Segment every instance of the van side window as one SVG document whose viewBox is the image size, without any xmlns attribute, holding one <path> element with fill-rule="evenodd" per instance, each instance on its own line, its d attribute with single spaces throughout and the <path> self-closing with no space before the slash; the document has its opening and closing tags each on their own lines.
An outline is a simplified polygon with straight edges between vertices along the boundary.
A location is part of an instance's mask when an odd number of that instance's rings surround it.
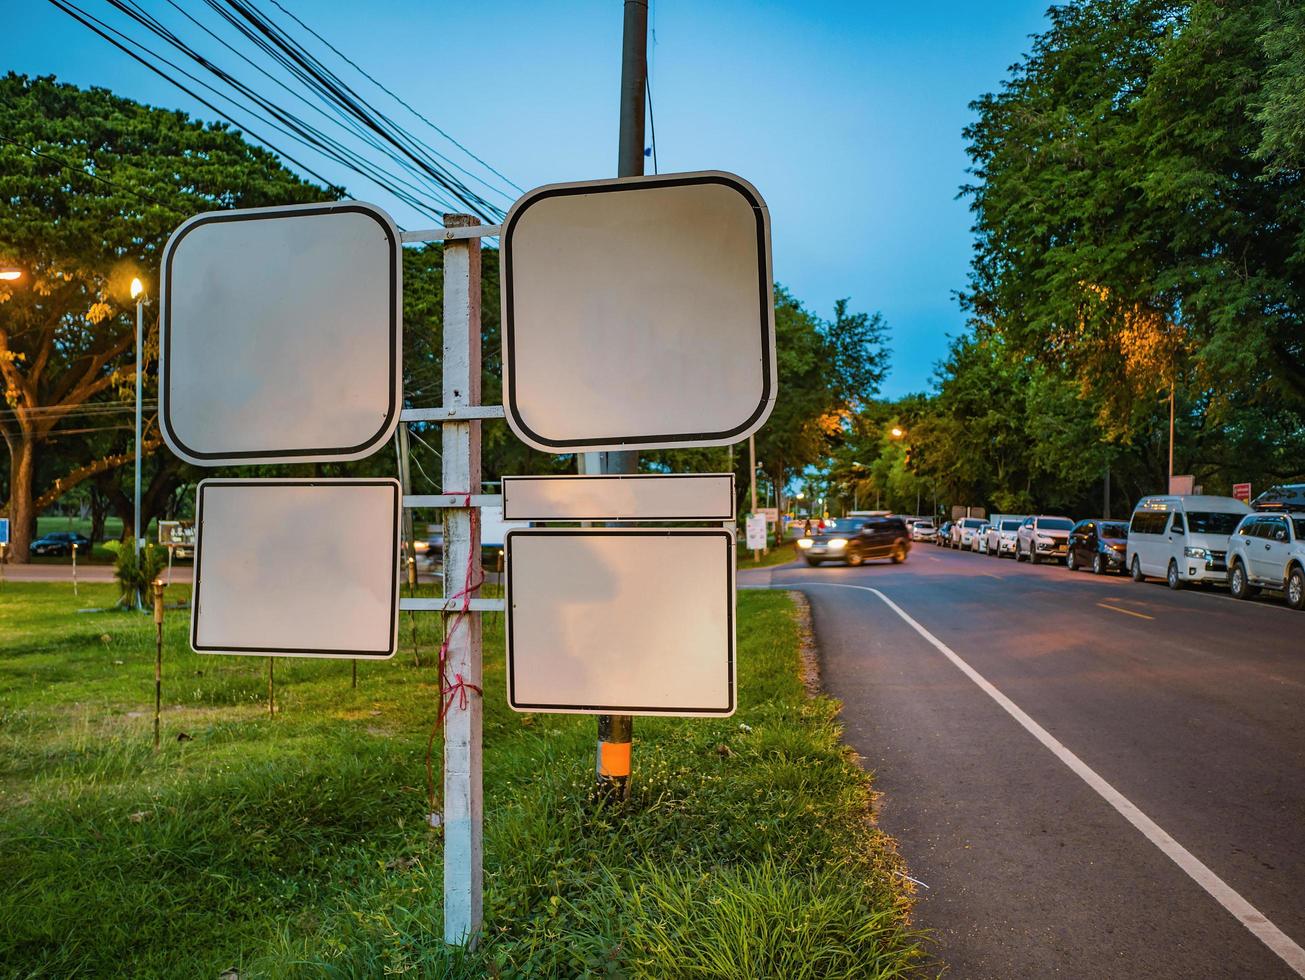
<svg viewBox="0 0 1305 980">
<path fill-rule="evenodd" d="M 1171 529 L 1174 533 L 1185 533 L 1185 526 L 1182 514 L 1178 512 L 1173 513 Z"/>
<path fill-rule="evenodd" d="M 1158 511 L 1138 511 L 1133 516 L 1130 528 L 1130 534 L 1158 534 L 1163 533 L 1168 519 L 1166 512 Z"/>
</svg>

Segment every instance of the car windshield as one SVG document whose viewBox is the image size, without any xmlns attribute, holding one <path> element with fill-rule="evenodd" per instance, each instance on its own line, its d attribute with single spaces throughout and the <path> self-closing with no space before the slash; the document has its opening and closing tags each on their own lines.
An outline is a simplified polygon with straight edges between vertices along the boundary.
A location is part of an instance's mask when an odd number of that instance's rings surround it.
<svg viewBox="0 0 1305 980">
<path fill-rule="evenodd" d="M 1295 536 L 1298 541 L 1305 541 L 1305 517 L 1294 517 L 1292 521 L 1294 528 Z"/>
<path fill-rule="evenodd" d="M 1000 531 L 1014 531 L 1018 530 L 1019 524 L 1019 520 L 1008 520 L 1000 522 Z"/>
<path fill-rule="evenodd" d="M 1127 536 L 1127 525 L 1123 523 L 1108 522 L 1104 522 L 1100 525 L 1099 536 L 1103 538 L 1116 539 L 1125 539 Z"/>
<path fill-rule="evenodd" d="M 1211 512 L 1197 512 L 1189 511 L 1186 515 L 1189 532 L 1206 534 L 1227 535 L 1231 534 L 1244 515 L 1238 514 Z"/>
<path fill-rule="evenodd" d="M 961 526 L 968 528 L 977 528 L 983 525 L 982 521 L 978 519 L 964 519 Z"/>
<path fill-rule="evenodd" d="M 861 529 L 865 522 L 863 519 L 837 519 L 829 522 L 825 529 L 825 533 L 835 533 L 848 534 L 855 533 Z"/>
<path fill-rule="evenodd" d="M 1037 521 L 1037 527 L 1041 530 L 1063 530 L 1067 531 L 1071 529 L 1073 525 L 1071 521 L 1061 518 L 1044 518 Z"/>
</svg>

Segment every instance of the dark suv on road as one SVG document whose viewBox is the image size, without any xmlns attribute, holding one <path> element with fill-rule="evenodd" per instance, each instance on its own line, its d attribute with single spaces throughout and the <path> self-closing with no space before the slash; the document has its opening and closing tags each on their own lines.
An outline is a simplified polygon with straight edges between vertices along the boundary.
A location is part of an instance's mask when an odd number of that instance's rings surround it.
<svg viewBox="0 0 1305 980">
<path fill-rule="evenodd" d="M 860 517 L 856 518 L 841 518 L 830 522 L 816 535 L 798 540 L 799 550 L 809 565 L 817 566 L 826 561 L 842 561 L 851 566 L 858 566 L 871 559 L 888 558 L 897 563 L 905 560 L 911 546 L 905 522 L 901 517 Z"/>
<path fill-rule="evenodd" d="M 1128 526 L 1127 522 L 1098 519 L 1086 519 L 1075 524 L 1069 534 L 1066 562 L 1070 571 L 1083 567 L 1090 568 L 1096 574 L 1102 574 L 1107 571 L 1122 573 L 1126 571 L 1126 557 Z"/>
</svg>

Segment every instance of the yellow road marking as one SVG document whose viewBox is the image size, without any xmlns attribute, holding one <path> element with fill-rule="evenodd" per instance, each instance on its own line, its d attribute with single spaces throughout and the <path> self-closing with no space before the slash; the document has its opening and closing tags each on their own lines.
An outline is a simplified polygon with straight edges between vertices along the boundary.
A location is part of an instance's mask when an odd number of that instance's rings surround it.
<svg viewBox="0 0 1305 980">
<path fill-rule="evenodd" d="M 1099 607 L 1108 609 L 1128 615 L 1148 620 L 1154 620 L 1153 616 L 1148 615 L 1105 603 L 1096 603 Z"/>
</svg>

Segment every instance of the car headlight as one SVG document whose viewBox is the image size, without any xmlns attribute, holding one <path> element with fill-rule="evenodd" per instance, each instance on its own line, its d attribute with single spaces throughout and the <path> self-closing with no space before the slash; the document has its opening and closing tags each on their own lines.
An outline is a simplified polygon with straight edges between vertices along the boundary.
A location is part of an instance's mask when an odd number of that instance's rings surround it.
<svg viewBox="0 0 1305 980">
<path fill-rule="evenodd" d="M 812 540 L 809 538 L 802 538 L 798 540 L 797 544 L 799 548 L 810 548 L 812 545 Z"/>
<path fill-rule="evenodd" d="M 1196 559 L 1204 559 L 1210 556 L 1207 549 L 1196 547 L 1184 547 L 1184 553 L 1185 557 Z"/>
<path fill-rule="evenodd" d="M 845 548 L 848 543 L 846 539 L 840 539 L 836 538 L 831 540 L 827 543 L 830 550 L 839 550 Z"/>
</svg>

